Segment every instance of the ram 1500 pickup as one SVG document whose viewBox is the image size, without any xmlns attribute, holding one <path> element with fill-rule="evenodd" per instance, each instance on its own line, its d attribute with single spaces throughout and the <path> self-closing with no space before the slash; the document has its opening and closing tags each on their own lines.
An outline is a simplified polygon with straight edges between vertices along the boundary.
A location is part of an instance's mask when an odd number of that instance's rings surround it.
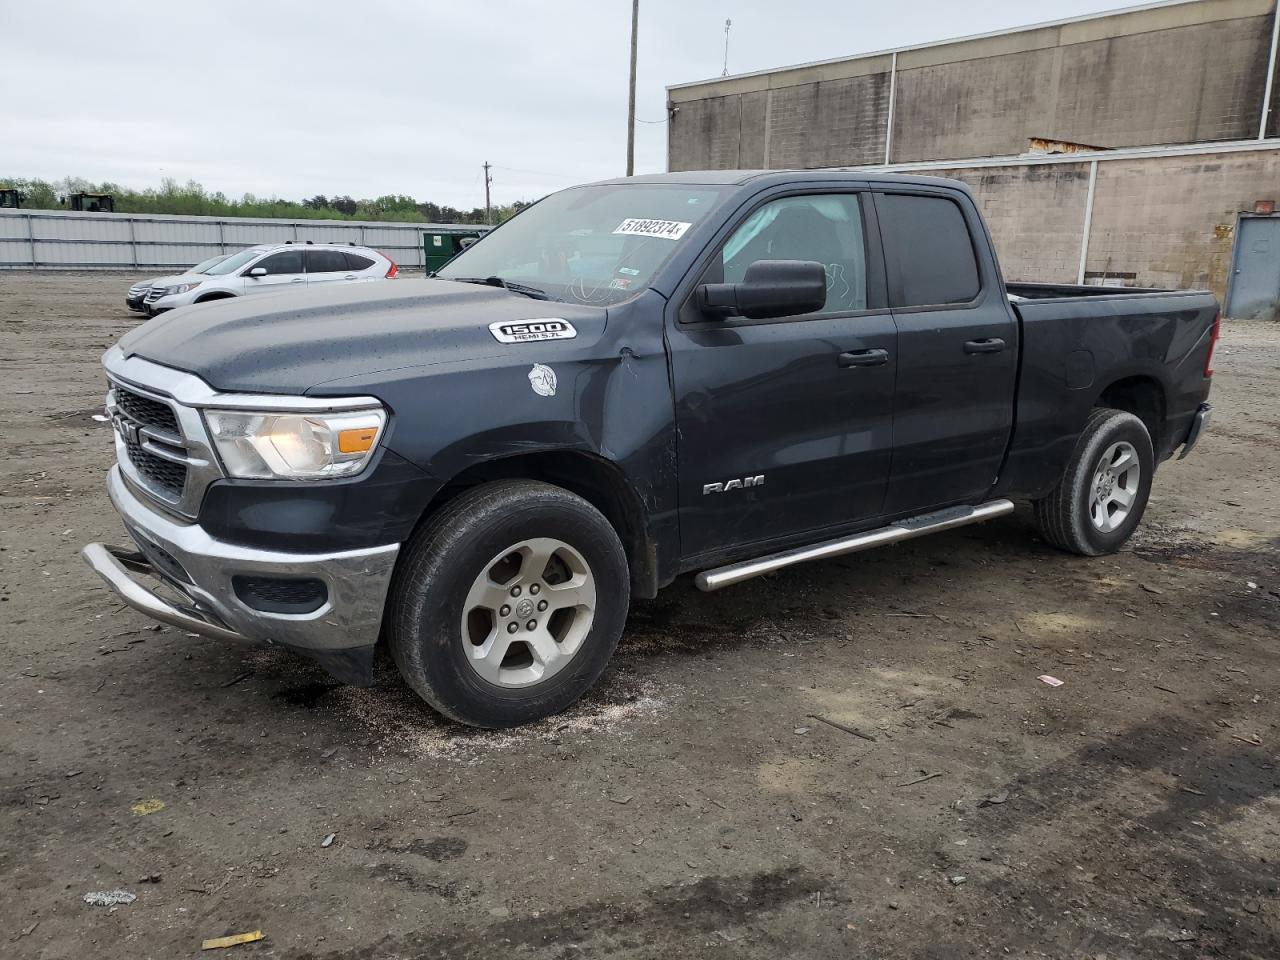
<svg viewBox="0 0 1280 960">
<path fill-rule="evenodd" d="M 1210 293 L 1004 283 L 987 230 L 966 187 L 947 180 L 835 171 L 679 173 L 611 181 L 564 190 L 532 205 L 424 280 L 338 287 L 182 308 L 133 330 L 104 355 L 117 456 L 106 486 L 134 546 L 87 545 L 84 557 L 125 602 L 160 621 L 211 637 L 279 644 L 312 657 L 345 682 L 371 683 L 376 642 L 383 638 L 408 684 L 443 715 L 490 728 L 517 724 L 565 709 L 597 681 L 621 637 L 631 596 L 649 598 L 684 572 L 711 591 L 807 560 L 831 557 L 996 517 L 1027 501 L 1045 541 L 1090 556 L 1115 552 L 1140 523 L 1158 463 L 1193 448 L 1206 422 L 1218 306 Z"/>
</svg>

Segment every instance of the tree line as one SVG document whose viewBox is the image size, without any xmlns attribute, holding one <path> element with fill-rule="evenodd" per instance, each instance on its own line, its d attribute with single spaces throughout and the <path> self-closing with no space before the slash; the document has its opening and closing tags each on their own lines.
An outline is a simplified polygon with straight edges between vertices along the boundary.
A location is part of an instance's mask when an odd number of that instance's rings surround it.
<svg viewBox="0 0 1280 960">
<path fill-rule="evenodd" d="M 23 196 L 22 207 L 28 209 L 66 209 L 65 198 L 72 193 L 105 193 L 114 196 L 114 211 L 124 213 L 206 216 L 485 224 L 486 218 L 484 207 L 465 210 L 427 201 L 421 202 L 407 195 L 387 195 L 371 199 L 355 199 L 348 195 L 318 195 L 298 201 L 260 197 L 247 193 L 239 199 L 231 199 L 221 192 L 210 192 L 193 179 L 182 185 L 172 178 L 163 179 L 160 187 L 137 190 L 110 182 L 95 183 L 78 177 L 69 177 L 56 181 L 17 177 L 0 180 L 0 188 L 17 189 Z M 496 225 L 529 205 L 526 200 L 507 205 L 494 205 L 491 218 Z"/>
</svg>

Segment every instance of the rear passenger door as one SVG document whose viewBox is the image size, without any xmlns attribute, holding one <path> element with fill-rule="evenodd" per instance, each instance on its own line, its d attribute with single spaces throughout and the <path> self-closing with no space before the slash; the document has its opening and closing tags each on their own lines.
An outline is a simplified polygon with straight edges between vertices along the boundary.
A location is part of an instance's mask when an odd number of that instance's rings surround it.
<svg viewBox="0 0 1280 960">
<path fill-rule="evenodd" d="M 995 484 L 1011 430 L 1018 355 L 1017 326 L 983 226 L 971 201 L 959 192 L 908 188 L 876 192 L 875 199 L 884 250 L 889 295 L 898 334 L 897 376 L 893 418 L 894 453 L 885 507 L 886 514 L 916 513 L 949 504 L 981 501 Z"/>
<path fill-rule="evenodd" d="M 340 283 L 355 280 L 357 275 L 348 267 L 345 251 L 319 248 L 305 250 L 306 268 L 306 277 L 308 285 Z"/>
</svg>

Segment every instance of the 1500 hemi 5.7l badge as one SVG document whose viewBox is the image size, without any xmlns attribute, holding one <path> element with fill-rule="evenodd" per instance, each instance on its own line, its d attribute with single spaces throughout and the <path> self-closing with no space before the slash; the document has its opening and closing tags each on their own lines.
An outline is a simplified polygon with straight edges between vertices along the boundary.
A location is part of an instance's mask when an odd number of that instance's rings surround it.
<svg viewBox="0 0 1280 960">
<path fill-rule="evenodd" d="M 489 330 L 499 343 L 516 343 L 536 341 L 574 339 L 577 334 L 575 327 L 567 320 L 556 318 L 542 318 L 515 322 L 497 321 L 489 325 Z"/>
</svg>

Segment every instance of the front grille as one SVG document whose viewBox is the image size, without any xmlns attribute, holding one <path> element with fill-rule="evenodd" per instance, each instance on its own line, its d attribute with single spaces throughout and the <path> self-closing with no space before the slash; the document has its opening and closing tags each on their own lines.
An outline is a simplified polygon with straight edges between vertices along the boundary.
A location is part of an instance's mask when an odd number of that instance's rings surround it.
<svg viewBox="0 0 1280 960">
<path fill-rule="evenodd" d="M 115 387 L 115 402 L 120 412 L 143 427 L 156 427 L 180 439 L 181 433 L 176 416 L 172 408 L 166 403 L 129 390 L 123 387 Z"/>
<path fill-rule="evenodd" d="M 144 285 L 136 285 L 129 288 L 127 295 L 128 299 L 135 299 L 141 297 L 149 291 L 151 287 Z"/>
<path fill-rule="evenodd" d="M 176 501 L 180 499 L 186 482 L 187 467 L 148 452 L 139 444 L 125 439 L 125 445 L 130 461 L 139 474 L 159 493 L 168 500 Z"/>
<path fill-rule="evenodd" d="M 186 450 L 181 428 L 174 409 L 168 403 L 115 384 L 110 398 L 114 413 L 124 424 L 120 434 L 126 455 L 140 481 L 154 496 L 171 503 L 178 503 L 182 498 L 187 479 L 188 465 L 174 458 L 185 458 Z"/>
<path fill-rule="evenodd" d="M 147 293 L 144 303 L 153 303 L 162 297 L 164 288 L 160 287 L 152 287 Z"/>
</svg>

